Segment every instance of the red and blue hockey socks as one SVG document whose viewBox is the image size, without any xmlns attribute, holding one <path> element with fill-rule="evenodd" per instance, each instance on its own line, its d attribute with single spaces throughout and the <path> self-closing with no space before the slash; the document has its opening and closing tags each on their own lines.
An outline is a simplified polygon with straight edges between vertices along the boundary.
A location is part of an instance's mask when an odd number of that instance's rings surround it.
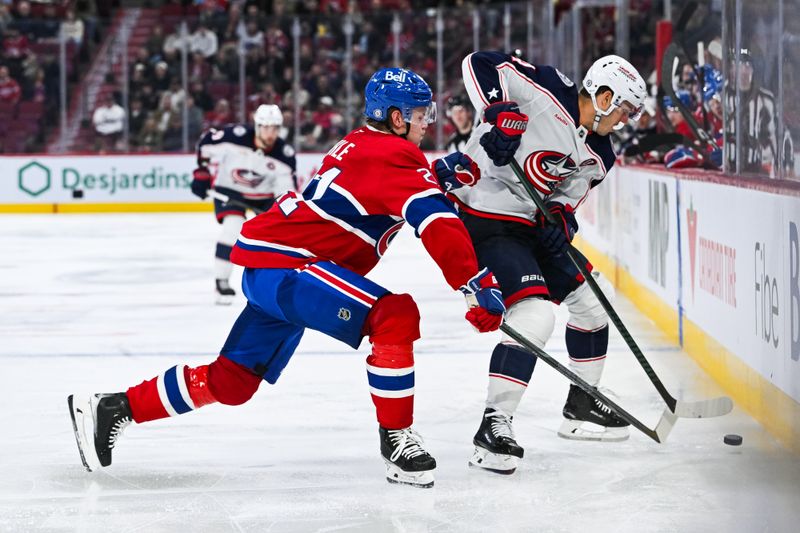
<svg viewBox="0 0 800 533">
<path fill-rule="evenodd" d="M 128 389 L 126 393 L 129 401 L 134 421 L 138 423 L 174 416 L 186 413 L 208 404 L 218 402 L 228 405 L 238 405 L 244 403 L 251 398 L 263 379 L 244 367 L 223 356 L 219 356 L 213 363 L 194 368 L 182 365 L 172 367 L 162 374 Z"/>
<path fill-rule="evenodd" d="M 387 429 L 402 429 L 411 426 L 413 421 L 414 373 L 413 342 L 420 338 L 419 325 L 420 318 L 418 309 L 411 296 L 404 294 L 389 294 L 379 299 L 370 311 L 365 326 L 365 334 L 368 334 L 372 345 L 372 353 L 367 359 L 367 372 L 370 391 L 380 426 Z"/>
</svg>

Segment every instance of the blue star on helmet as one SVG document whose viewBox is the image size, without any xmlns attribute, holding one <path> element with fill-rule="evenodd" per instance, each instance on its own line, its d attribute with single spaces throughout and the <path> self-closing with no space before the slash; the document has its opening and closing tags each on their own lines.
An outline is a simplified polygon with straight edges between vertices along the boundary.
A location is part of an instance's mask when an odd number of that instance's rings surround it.
<svg viewBox="0 0 800 533">
<path fill-rule="evenodd" d="M 579 170 L 570 159 L 570 153 L 555 161 L 548 161 L 546 160 L 542 161 L 542 168 L 551 175 L 563 178 L 567 178 Z M 571 162 L 573 166 L 568 166 Z"/>
</svg>

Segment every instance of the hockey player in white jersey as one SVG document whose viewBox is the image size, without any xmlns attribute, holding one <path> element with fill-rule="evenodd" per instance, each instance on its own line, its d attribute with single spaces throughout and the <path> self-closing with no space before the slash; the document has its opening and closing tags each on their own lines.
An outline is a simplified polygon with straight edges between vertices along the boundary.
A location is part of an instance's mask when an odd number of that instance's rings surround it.
<svg viewBox="0 0 800 533">
<path fill-rule="evenodd" d="M 464 84 L 478 115 L 482 117 L 464 150 L 481 168 L 482 178 L 474 187 L 462 187 L 451 194 L 471 236 L 481 265 L 492 270 L 499 281 L 508 311 L 506 321 L 538 346 L 543 347 L 554 329 L 554 304 L 565 303 L 569 310 L 566 338 L 571 370 L 593 385 L 599 384 L 608 346 L 608 321 L 605 311 L 565 252 L 578 227 L 574 212 L 594 187 L 600 184 L 616 160 L 608 134 L 639 114 L 647 91 L 643 79 L 629 62 L 618 56 L 604 56 L 590 67 L 579 90 L 572 81 L 552 66 L 532 65 L 516 57 L 498 52 L 476 52 L 466 57 L 462 65 Z M 512 419 L 534 370 L 535 358 L 504 334 L 491 355 L 487 401 L 479 429 L 474 438 L 475 452 L 469 464 L 504 474 L 512 474 L 524 452 L 514 438 Z M 628 436 L 628 424 L 577 387 L 572 385 L 563 410 L 564 420 L 557 434 L 565 438 L 588 440 L 625 440 Z M 514 157 L 560 224 L 548 225 L 508 164 Z M 597 282 L 610 299 L 614 288 L 601 274 L 594 273 Z"/>
<path fill-rule="evenodd" d="M 211 129 L 203 133 L 197 145 L 197 167 L 194 171 L 191 191 L 204 200 L 211 188 L 228 197 L 229 202 L 214 199 L 215 215 L 221 227 L 215 253 L 215 281 L 218 304 L 230 304 L 235 294 L 229 283 L 229 279 L 232 269 L 230 254 L 243 225 L 247 208 L 267 211 L 276 198 L 288 191 L 296 189 L 296 166 L 295 149 L 278 136 L 283 120 L 282 113 L 277 105 L 260 105 L 254 114 L 254 126 L 233 124 L 220 129 Z"/>
</svg>

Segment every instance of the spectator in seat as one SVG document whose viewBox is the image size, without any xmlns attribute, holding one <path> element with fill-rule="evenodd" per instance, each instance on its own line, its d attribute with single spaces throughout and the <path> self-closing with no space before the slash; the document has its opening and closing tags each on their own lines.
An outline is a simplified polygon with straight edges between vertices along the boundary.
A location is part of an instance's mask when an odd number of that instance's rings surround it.
<svg viewBox="0 0 800 533">
<path fill-rule="evenodd" d="M 145 121 L 141 131 L 136 139 L 136 143 L 140 152 L 157 152 L 161 150 L 161 145 L 162 133 L 159 131 L 157 121 L 154 117 L 148 117 Z"/>
<path fill-rule="evenodd" d="M 162 48 L 162 52 L 168 55 L 178 52 L 182 49 L 183 44 L 183 40 L 180 34 L 180 27 L 176 26 L 175 30 L 166 36 Z"/>
<path fill-rule="evenodd" d="M 213 110 L 206 115 L 206 128 L 212 127 L 215 128 L 220 128 L 234 121 L 233 114 L 228 100 L 223 98 L 223 99 L 218 100 Z"/>
<path fill-rule="evenodd" d="M 325 151 L 329 146 L 332 139 L 340 137 L 340 133 L 343 125 L 344 120 L 341 114 L 334 110 L 333 106 L 334 102 L 331 96 L 325 95 L 320 98 L 318 109 L 313 113 L 313 120 L 320 132 L 316 136 L 318 145 Z"/>
<path fill-rule="evenodd" d="M 7 31 L 3 41 L 3 55 L 4 61 L 9 68 L 10 73 L 12 77 L 19 77 L 21 73 L 21 65 L 24 58 L 31 50 L 29 41 L 27 36 L 21 33 L 16 27 L 12 26 Z"/>
<path fill-rule="evenodd" d="M 77 17 L 74 9 L 70 8 L 66 10 L 65 19 L 61 25 L 61 30 L 64 37 L 67 42 L 73 42 L 79 47 L 81 46 L 84 38 L 84 25 L 82 20 Z"/>
<path fill-rule="evenodd" d="M 51 39 L 57 37 L 62 21 L 55 5 L 49 4 L 44 6 L 43 15 L 38 21 L 36 35 L 40 39 Z"/>
<path fill-rule="evenodd" d="M 160 59 L 162 54 L 165 42 L 164 30 L 162 25 L 158 24 L 152 27 L 152 31 L 146 42 L 145 47 L 147 53 L 146 57 L 152 57 Z"/>
<path fill-rule="evenodd" d="M 238 35 L 241 41 L 244 50 L 248 50 L 254 47 L 264 49 L 264 33 L 259 28 L 255 20 L 248 20 L 245 24 L 243 32 Z"/>
<path fill-rule="evenodd" d="M 194 52 L 190 58 L 188 74 L 188 79 L 193 81 L 196 80 L 205 80 L 210 78 L 212 73 L 212 66 L 200 52 Z"/>
<path fill-rule="evenodd" d="M 121 137 L 125 124 L 126 114 L 124 109 L 116 103 L 112 94 L 107 92 L 102 98 L 101 104 L 94 112 L 92 119 L 96 134 L 97 148 L 101 153 L 107 153 L 116 150 L 118 141 Z"/>
<path fill-rule="evenodd" d="M 169 89 L 171 82 L 171 77 L 168 64 L 164 61 L 161 61 L 156 64 L 153 79 L 154 88 L 156 92 L 161 92 Z"/>
<path fill-rule="evenodd" d="M 135 139 L 141 130 L 147 117 L 147 113 L 143 107 L 142 101 L 138 99 L 131 100 L 128 118 L 129 132 L 131 138 Z"/>
<path fill-rule="evenodd" d="M 193 99 L 195 103 L 202 111 L 204 113 L 210 112 L 214 106 L 214 102 L 210 94 L 206 90 L 203 81 L 199 80 L 195 80 L 191 82 L 189 94 Z"/>
<path fill-rule="evenodd" d="M 20 34 L 30 38 L 34 38 L 38 37 L 36 33 L 38 24 L 31 16 L 31 10 L 30 3 L 25 0 L 18 2 L 15 10 L 14 17 L 13 27 L 18 30 Z"/>
<path fill-rule="evenodd" d="M 35 73 L 30 89 L 31 97 L 30 99 L 35 102 L 44 103 L 47 99 L 47 88 L 45 80 L 45 71 L 40 67 Z"/>
<path fill-rule="evenodd" d="M 0 102 L 14 105 L 18 103 L 21 95 L 21 89 L 19 85 L 10 75 L 8 67 L 4 66 L 0 66 Z"/>
<path fill-rule="evenodd" d="M 211 58 L 215 55 L 218 49 L 218 39 L 216 34 L 212 31 L 202 22 L 200 22 L 195 32 L 192 33 L 189 39 L 189 51 L 192 53 L 200 53 L 206 59 Z"/>
<path fill-rule="evenodd" d="M 172 113 L 169 118 L 167 126 L 162 137 L 162 150 L 166 152 L 178 152 L 183 150 L 183 138 L 182 119 L 180 113 Z"/>
</svg>

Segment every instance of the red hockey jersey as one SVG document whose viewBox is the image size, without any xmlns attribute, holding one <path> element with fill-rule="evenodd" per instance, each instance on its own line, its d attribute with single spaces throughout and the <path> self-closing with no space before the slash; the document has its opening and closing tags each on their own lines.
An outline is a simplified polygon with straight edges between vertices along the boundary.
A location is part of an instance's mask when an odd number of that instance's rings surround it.
<svg viewBox="0 0 800 533">
<path fill-rule="evenodd" d="M 367 274 L 377 263 L 405 221 L 412 225 L 429 253 L 439 266 L 451 287 L 458 288 L 478 272 L 477 260 L 469 237 L 450 202 L 445 197 L 430 169 L 430 165 L 419 148 L 403 138 L 365 126 L 355 130 L 334 146 L 323 160 L 320 170 L 300 194 L 289 192 L 279 198 L 270 210 L 245 223 L 231 255 L 232 263 L 252 268 L 295 268 L 314 261 L 332 261 L 361 275 Z"/>
</svg>

